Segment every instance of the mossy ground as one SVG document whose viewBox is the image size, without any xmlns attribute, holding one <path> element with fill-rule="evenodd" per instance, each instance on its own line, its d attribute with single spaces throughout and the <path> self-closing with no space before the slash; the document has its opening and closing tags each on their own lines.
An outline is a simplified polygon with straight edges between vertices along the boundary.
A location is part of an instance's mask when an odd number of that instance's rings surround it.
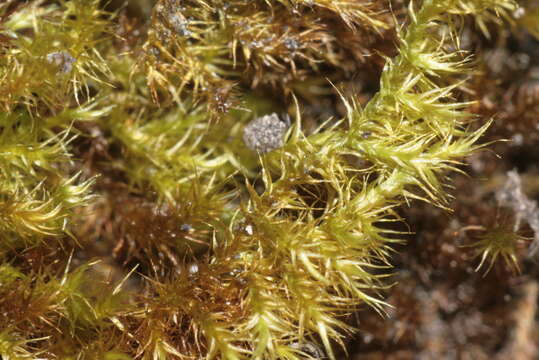
<svg viewBox="0 0 539 360">
<path fill-rule="evenodd" d="M 432 359 L 533 358 L 536 348 L 537 271 L 534 234 L 539 106 L 538 6 L 534 1 L 488 0 L 393 1 L 311 0 L 162 0 L 156 1 L 10 0 L 0 4 L 0 256 L 0 355 L 7 359 L 194 359 L 411 358 Z M 498 200 L 508 172 L 515 169 L 523 179 L 526 209 L 504 207 Z M 279 128 L 267 129 L 259 140 L 244 130 L 266 114 Z"/>
</svg>

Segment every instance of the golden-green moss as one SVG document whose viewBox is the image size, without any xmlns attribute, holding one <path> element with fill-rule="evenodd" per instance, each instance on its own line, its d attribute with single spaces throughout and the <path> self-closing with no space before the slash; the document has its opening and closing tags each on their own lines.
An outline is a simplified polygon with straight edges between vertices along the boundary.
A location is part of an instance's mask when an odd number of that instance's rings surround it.
<svg viewBox="0 0 539 360">
<path fill-rule="evenodd" d="M 344 318 L 366 304 L 383 314 L 386 307 L 380 294 L 391 265 L 392 246 L 403 234 L 386 224 L 401 220 L 393 209 L 416 198 L 447 208 L 446 173 L 458 170 L 463 158 L 481 147 L 477 142 L 490 123 L 488 118 L 475 127 L 467 110 L 470 103 L 455 98 L 471 68 L 471 55 L 458 48 L 459 19 L 469 15 L 486 33 L 486 25 L 517 8 L 511 0 L 428 0 L 408 3 L 407 18 L 384 2 L 356 1 L 193 1 L 159 0 L 150 18 L 127 20 L 124 11 L 107 12 L 99 1 L 37 1 L 22 3 L 13 0 L 0 5 L 0 106 L 0 166 L 1 295 L 0 312 L 5 329 L 0 334 L 0 354 L 3 358 L 120 359 L 222 358 L 293 359 L 316 357 L 313 347 L 335 359 L 334 350 L 353 330 Z M 376 93 L 364 106 L 353 93 L 337 93 L 345 116 L 309 125 L 300 114 L 319 95 L 317 86 L 305 86 L 296 97 L 297 83 L 314 84 L 325 78 L 340 81 L 363 69 L 377 52 L 384 62 Z M 293 118 L 281 148 L 258 154 L 243 142 L 243 132 L 249 120 L 269 113 L 288 114 Z M 388 39 L 397 46 L 384 55 L 376 46 L 376 39 Z M 78 228 L 83 222 L 98 234 L 86 239 Z M 110 279 L 100 273 L 111 262 L 114 269 Z"/>
</svg>

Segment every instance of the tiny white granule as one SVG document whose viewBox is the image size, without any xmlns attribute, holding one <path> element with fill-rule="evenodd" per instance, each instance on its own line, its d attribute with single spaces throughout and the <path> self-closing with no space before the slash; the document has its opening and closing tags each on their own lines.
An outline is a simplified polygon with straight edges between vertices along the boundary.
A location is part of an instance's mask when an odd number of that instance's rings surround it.
<svg viewBox="0 0 539 360">
<path fill-rule="evenodd" d="M 283 146 L 283 139 L 288 127 L 286 123 L 280 120 L 277 114 L 273 113 L 274 114 L 259 117 L 250 122 L 244 129 L 243 134 L 243 139 L 248 148 L 259 152 L 263 154 L 279 148 Z"/>
</svg>

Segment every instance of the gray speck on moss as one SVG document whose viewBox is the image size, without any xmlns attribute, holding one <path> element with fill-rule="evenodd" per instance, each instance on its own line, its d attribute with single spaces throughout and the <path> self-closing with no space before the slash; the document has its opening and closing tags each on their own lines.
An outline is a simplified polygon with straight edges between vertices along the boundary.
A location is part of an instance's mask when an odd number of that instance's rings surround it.
<svg viewBox="0 0 539 360">
<path fill-rule="evenodd" d="M 181 36 L 186 37 L 190 36 L 191 32 L 188 28 L 188 20 L 184 18 L 184 16 L 179 13 L 169 13 L 167 19 L 169 25 L 175 32 Z"/>
<path fill-rule="evenodd" d="M 263 154 L 279 148 L 283 146 L 283 139 L 288 127 L 286 123 L 280 120 L 277 114 L 273 113 L 274 114 L 259 117 L 250 122 L 244 129 L 243 134 L 243 139 L 247 147 L 252 150 L 257 151 Z"/>
<path fill-rule="evenodd" d="M 65 51 L 59 51 L 57 52 L 53 52 L 46 55 L 46 60 L 49 64 L 53 65 L 57 68 L 59 72 L 66 74 L 72 72 L 73 64 L 76 60 L 69 52 Z"/>
</svg>

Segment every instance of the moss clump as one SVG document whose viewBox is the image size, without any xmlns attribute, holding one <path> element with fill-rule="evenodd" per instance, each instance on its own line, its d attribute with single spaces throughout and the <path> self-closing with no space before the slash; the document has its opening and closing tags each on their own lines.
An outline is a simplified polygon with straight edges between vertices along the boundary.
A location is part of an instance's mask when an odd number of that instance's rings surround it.
<svg viewBox="0 0 539 360">
<path fill-rule="evenodd" d="M 3 358 L 122 359 L 222 358 L 289 359 L 335 357 L 336 350 L 354 330 L 345 318 L 366 304 L 382 314 L 387 309 L 380 293 L 387 284 L 393 246 L 405 234 L 391 223 L 402 221 L 395 208 L 417 198 L 441 207 L 449 207 L 446 174 L 458 170 L 463 158 L 482 147 L 478 143 L 491 121 L 473 122 L 470 99 L 464 95 L 466 76 L 473 76 L 472 55 L 459 48 L 459 32 L 469 20 L 485 33 L 509 20 L 517 5 L 512 0 L 427 0 L 420 2 L 323 1 L 159 0 L 145 16 L 145 2 L 135 2 L 116 8 L 96 0 L 8 1 L 0 5 L 0 105 L 5 112 L 0 117 L 0 244 L 2 291 L 0 310 L 5 328 L 0 334 L 0 353 Z M 290 127 L 274 114 L 292 117 Z"/>
</svg>

